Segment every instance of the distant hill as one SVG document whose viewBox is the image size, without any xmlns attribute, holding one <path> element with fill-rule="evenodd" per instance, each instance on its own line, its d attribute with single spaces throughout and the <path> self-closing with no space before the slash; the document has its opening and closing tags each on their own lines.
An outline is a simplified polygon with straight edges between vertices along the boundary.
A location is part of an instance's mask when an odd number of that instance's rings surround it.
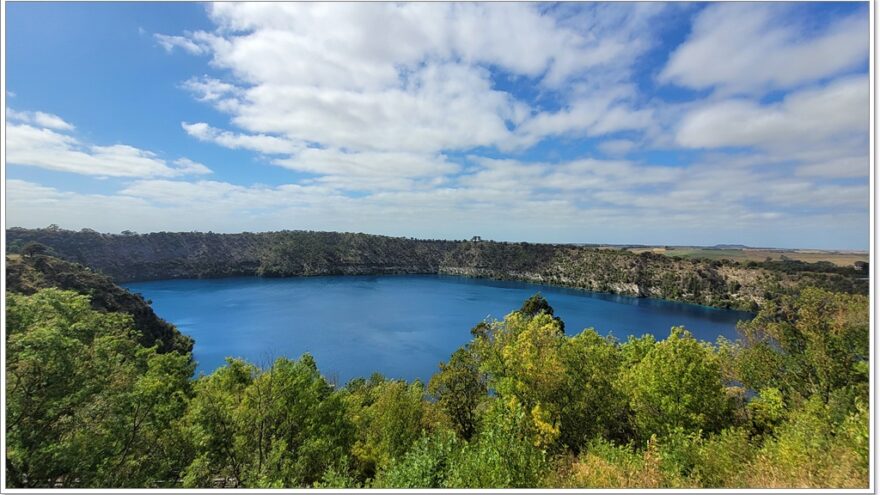
<svg viewBox="0 0 880 495">
<path fill-rule="evenodd" d="M 856 270 L 839 271 L 833 267 L 806 265 L 779 267 L 754 262 L 742 263 L 725 259 L 687 259 L 651 252 L 634 253 L 623 249 L 563 245 L 476 241 L 423 240 L 350 233 L 293 231 L 231 234 L 197 233 L 103 234 L 86 230 L 77 232 L 58 229 L 13 229 L 7 230 L 8 249 L 13 253 L 33 241 L 47 246 L 62 258 L 88 266 L 109 276 L 118 282 L 178 278 L 210 278 L 235 276 L 287 277 L 294 276 L 373 274 L 445 274 L 498 279 L 512 279 L 643 297 L 654 297 L 728 308 L 754 309 L 768 297 L 807 284 L 849 292 L 867 292 L 867 283 L 856 279 Z"/>
</svg>

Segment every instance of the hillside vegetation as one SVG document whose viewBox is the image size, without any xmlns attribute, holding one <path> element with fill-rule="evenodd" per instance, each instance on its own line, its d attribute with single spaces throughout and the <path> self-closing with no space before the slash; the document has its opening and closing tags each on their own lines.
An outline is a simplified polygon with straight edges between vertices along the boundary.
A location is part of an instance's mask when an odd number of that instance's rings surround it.
<svg viewBox="0 0 880 495">
<path fill-rule="evenodd" d="M 34 254 L 6 256 L 6 291 L 28 295 L 33 294 L 42 289 L 53 288 L 73 291 L 88 297 L 92 308 L 100 311 L 126 313 L 132 317 L 133 326 L 139 333 L 139 343 L 146 347 L 157 346 L 158 353 L 173 351 L 185 354 L 191 352 L 193 344 L 192 339 L 181 334 L 174 326 L 158 317 L 147 302 L 141 296 L 132 293 L 116 285 L 106 276 L 95 272 L 84 266 L 42 254 Z"/>
<path fill-rule="evenodd" d="M 121 271 L 135 257 L 159 272 L 164 265 L 186 275 L 184 268 L 241 256 L 232 246 L 239 237 L 204 234 L 160 234 L 180 242 L 146 263 L 150 236 L 119 236 L 51 231 L 53 235 L 16 241 L 19 254 L 7 255 L 6 426 L 7 486 L 32 488 L 163 487 L 389 487 L 730 488 L 865 488 L 869 479 L 869 297 L 807 286 L 809 280 L 855 280 L 846 275 L 811 265 L 750 266 L 686 262 L 659 265 L 654 258 L 616 252 L 599 253 L 562 246 L 410 240 L 347 234 L 278 233 L 253 273 L 268 276 L 314 274 L 335 270 L 412 270 L 441 253 L 443 262 L 426 268 L 440 271 L 449 260 L 469 267 L 508 266 L 507 277 L 529 272 L 531 265 L 554 266 L 569 255 L 570 277 L 628 279 L 633 273 L 613 274 L 615 267 L 633 262 L 643 272 L 699 270 L 722 277 L 746 273 L 777 283 L 775 292 L 766 291 L 756 318 L 740 324 L 738 341 L 701 342 L 678 326 L 661 342 L 648 335 L 621 341 L 589 329 L 566 336 L 564 324 L 544 298 L 536 295 L 503 319 L 480 322 L 471 330 L 472 340 L 454 352 L 427 383 L 396 380 L 376 374 L 333 387 L 310 355 L 279 359 L 264 369 L 237 358 L 207 375 L 193 376 L 192 341 L 155 315 L 145 301 L 87 266 L 51 256 L 76 253 L 71 243 L 91 239 L 106 255 L 85 260 Z M 214 276 L 235 265 L 231 261 L 201 275 Z M 257 247 L 267 234 L 241 234 Z M 413 248 L 389 266 L 392 251 Z M 124 257 L 128 242 L 142 254 Z M 221 254 L 212 256 L 199 238 Z M 184 255 L 175 265 L 169 251 Z"/>
<path fill-rule="evenodd" d="M 335 388 L 323 377 L 313 357 L 281 358 L 265 369 L 235 358 L 210 374 L 194 379 L 191 355 L 146 348 L 130 314 L 95 310 L 87 295 L 50 288 L 27 295 L 8 292 L 6 349 L 7 481 L 9 487 L 248 487 L 471 487 L 658 488 L 662 487 L 867 488 L 869 479 L 868 363 L 868 297 L 809 288 L 766 304 L 754 320 L 740 326 L 741 341 L 700 342 L 680 326 L 661 342 L 648 335 L 621 342 L 588 329 L 567 337 L 548 303 L 537 295 L 502 320 L 483 322 L 472 329 L 473 339 L 450 356 L 428 383 L 398 381 L 375 375 Z"/>
<path fill-rule="evenodd" d="M 7 230 L 9 252 L 18 252 L 30 243 L 40 243 L 61 258 L 88 266 L 120 282 L 175 278 L 199 278 L 253 275 L 271 277 L 361 274 L 447 274 L 498 279 L 513 279 L 628 295 L 654 297 L 728 308 L 755 310 L 766 300 L 810 285 L 850 293 L 868 293 L 866 275 L 853 269 L 824 264 L 792 262 L 742 263 L 726 260 L 678 259 L 648 252 L 637 254 L 627 251 L 567 245 L 465 241 L 422 240 L 348 233 L 290 231 L 261 233 L 220 234 L 208 233 L 165 233 L 114 235 L 85 230 L 77 232 L 51 228 L 34 230 L 14 228 Z"/>
</svg>

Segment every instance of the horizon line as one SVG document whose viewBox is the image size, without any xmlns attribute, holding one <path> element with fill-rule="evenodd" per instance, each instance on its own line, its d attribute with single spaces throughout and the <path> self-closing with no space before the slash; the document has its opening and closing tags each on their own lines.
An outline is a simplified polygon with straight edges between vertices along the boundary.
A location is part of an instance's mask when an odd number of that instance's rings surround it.
<svg viewBox="0 0 880 495">
<path fill-rule="evenodd" d="M 255 231 L 221 232 L 192 230 L 188 231 L 157 231 L 141 232 L 124 230 L 117 233 L 111 232 L 102 232 L 86 227 L 79 229 L 70 229 L 54 225 L 43 227 L 6 226 L 4 232 L 4 244 L 6 231 L 15 229 L 26 230 L 38 230 L 59 231 L 77 233 L 93 233 L 101 235 L 118 236 L 136 236 L 156 234 L 201 234 L 224 235 L 264 234 L 295 232 L 346 234 L 367 235 L 372 236 L 423 241 L 468 242 L 485 242 L 513 244 L 562 245 L 585 247 L 610 247 L 623 249 L 632 248 L 688 248 L 749 250 L 768 251 L 815 251 L 833 253 L 871 254 L 871 249 L 795 247 L 753 246 L 744 244 L 724 242 L 703 245 L 697 244 L 637 243 L 577 242 L 566 242 L 510 240 L 489 239 L 479 235 L 475 235 L 470 238 L 434 238 L 347 231 L 296 229 L 290 229 Z"/>
</svg>

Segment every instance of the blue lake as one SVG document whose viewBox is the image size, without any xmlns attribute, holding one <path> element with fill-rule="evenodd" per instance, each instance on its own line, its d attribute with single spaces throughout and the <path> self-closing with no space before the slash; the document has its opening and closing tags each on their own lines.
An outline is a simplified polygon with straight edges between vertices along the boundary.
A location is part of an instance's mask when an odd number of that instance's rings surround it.
<svg viewBox="0 0 880 495">
<path fill-rule="evenodd" d="M 128 288 L 152 300 L 155 312 L 195 339 L 194 355 L 200 372 L 209 372 L 224 364 L 225 356 L 243 357 L 252 362 L 266 365 L 279 356 L 297 357 L 306 352 L 313 354 L 323 375 L 340 383 L 378 371 L 390 377 L 427 381 L 448 356 L 471 338 L 470 329 L 485 318 L 500 318 L 519 307 L 526 298 L 540 291 L 565 323 L 568 335 L 589 327 L 624 340 L 629 335 L 651 334 L 664 339 L 672 326 L 683 325 L 698 338 L 713 341 L 719 336 L 736 339 L 736 321 L 752 318 L 748 313 L 659 300 L 602 294 L 526 283 L 443 276 L 408 276 L 343 276 L 276 279 L 246 278 L 153 281 L 124 284 Z"/>
</svg>

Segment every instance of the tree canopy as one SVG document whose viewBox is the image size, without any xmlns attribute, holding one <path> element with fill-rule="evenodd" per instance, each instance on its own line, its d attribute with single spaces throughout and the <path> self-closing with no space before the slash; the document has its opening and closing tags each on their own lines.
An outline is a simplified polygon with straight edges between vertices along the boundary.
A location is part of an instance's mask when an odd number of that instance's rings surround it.
<svg viewBox="0 0 880 495">
<path fill-rule="evenodd" d="M 325 380 L 311 355 L 279 359 L 263 368 L 236 358 L 211 373 L 195 377 L 191 355 L 146 346 L 129 313 L 97 310 L 87 296 L 47 287 L 28 295 L 7 293 L 7 480 L 10 487 L 378 487 L 599 487 L 603 488 L 714 487 L 867 487 L 869 466 L 868 351 L 868 299 L 864 297 L 809 288 L 764 306 L 755 319 L 741 324 L 738 341 L 701 342 L 680 326 L 659 340 L 648 334 L 622 342 L 589 329 L 568 337 L 548 301 L 537 295 L 501 320 L 479 323 L 469 341 L 442 363 L 428 385 L 372 375 L 337 387 Z"/>
</svg>

